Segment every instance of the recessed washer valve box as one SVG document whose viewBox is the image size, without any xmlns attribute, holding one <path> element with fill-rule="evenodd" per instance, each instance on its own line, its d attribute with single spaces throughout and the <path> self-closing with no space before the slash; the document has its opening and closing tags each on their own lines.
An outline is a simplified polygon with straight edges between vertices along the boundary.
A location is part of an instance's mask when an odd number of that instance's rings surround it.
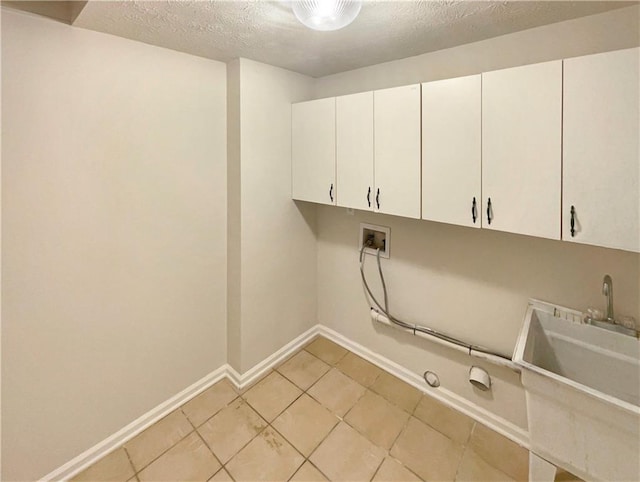
<svg viewBox="0 0 640 482">
<path fill-rule="evenodd" d="M 360 230 L 358 250 L 361 250 L 363 246 L 365 247 L 364 251 L 366 254 L 377 255 L 378 248 L 380 251 L 380 257 L 389 258 L 390 254 L 390 228 L 386 227 L 362 223 L 360 225 Z"/>
</svg>

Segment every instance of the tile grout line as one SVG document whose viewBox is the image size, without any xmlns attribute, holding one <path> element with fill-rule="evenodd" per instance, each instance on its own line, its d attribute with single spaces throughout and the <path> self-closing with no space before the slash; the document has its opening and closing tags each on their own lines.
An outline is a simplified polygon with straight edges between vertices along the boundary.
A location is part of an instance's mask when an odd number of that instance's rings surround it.
<svg viewBox="0 0 640 482">
<path fill-rule="evenodd" d="M 150 428 L 152 427 L 162 420 L 166 419 L 172 413 L 179 411 L 184 417 L 192 428 L 192 430 L 168 448 L 162 452 L 139 470 L 136 471 L 136 468 L 126 448 L 126 444 L 122 445 L 126 452 L 132 466 L 133 466 L 136 477 L 144 470 L 147 468 L 170 450 L 181 442 L 194 432 L 197 432 L 197 428 L 184 411 L 183 408 L 186 403 L 153 424 Z M 218 410 L 201 424 L 197 427 L 201 427 L 222 410 L 227 407 L 240 396 L 238 396 Z M 211 450 L 208 446 L 205 441 L 205 445 Z M 199 431 L 198 434 L 200 436 Z"/>
<path fill-rule="evenodd" d="M 471 441 L 473 434 L 475 431 L 477 426 L 477 422 L 474 422 L 474 423 L 468 437 L 461 459 L 456 471 L 456 478 L 458 475 L 458 473 L 462 464 L 462 461 L 468 449 L 469 450 L 474 450 L 470 446 Z M 484 458 L 480 457 L 480 459 L 484 461 Z"/>
<path fill-rule="evenodd" d="M 220 466 L 219 468 L 215 470 L 207 480 L 208 480 L 212 477 L 222 468 L 223 468 L 223 465 L 221 461 L 215 454 L 204 439 L 202 435 L 199 433 L 197 429 L 193 430 L 197 435 L 204 445 L 209 451 Z"/>
<path fill-rule="evenodd" d="M 170 450 L 185 439 L 195 431 L 196 430 L 191 430 L 189 433 L 182 437 L 176 442 L 168 448 L 161 453 L 151 461 L 140 469 L 140 470 L 136 472 L 136 476 L 146 469 L 164 455 Z"/>
<path fill-rule="evenodd" d="M 298 450 L 298 448 L 281 433 L 273 426 L 270 423 L 269 426 L 274 432 L 279 435 L 298 453 L 303 459 L 302 463 L 294 470 L 292 475 L 286 480 L 288 480 L 294 476 L 300 468 L 304 465 L 305 461 L 307 461 L 307 457 Z"/>
<path fill-rule="evenodd" d="M 306 393 L 307 390 L 312 386 L 321 378 L 327 373 L 331 370 L 331 366 L 319 359 L 316 359 L 328 367 L 328 370 L 320 375 L 321 376 L 308 387 L 304 389 L 301 387 L 284 373 L 279 370 L 279 368 L 283 366 L 284 364 L 279 365 L 279 366 L 274 368 L 274 371 L 276 371 L 282 376 L 295 385 L 301 390 Z"/>
<path fill-rule="evenodd" d="M 395 445 L 402 434 L 404 433 L 408 426 L 410 421 L 413 416 L 409 415 L 402 428 L 398 434 L 393 441 L 389 450 L 390 455 L 391 451 Z"/>
<path fill-rule="evenodd" d="M 477 422 L 474 421 L 472 426 L 467 437 L 466 436 L 466 441 L 462 444 L 466 446 L 470 443 L 471 440 L 471 437 L 476 427 L 477 423 Z"/>
<path fill-rule="evenodd" d="M 236 482 L 236 480 L 231 473 L 226 467 L 226 465 L 222 465 L 222 467 L 218 470 L 214 476 L 221 470 L 224 470 L 229 476 L 233 482 Z"/>
<path fill-rule="evenodd" d="M 309 455 L 308 460 L 309 458 L 310 460 L 313 455 L 318 449 L 336 429 L 340 424 L 340 422 L 337 422 L 331 429 L 317 445 L 312 451 Z M 329 476 L 326 478 L 330 480 Z"/>
<path fill-rule="evenodd" d="M 255 387 L 268 377 L 272 373 L 275 371 L 275 368 L 271 368 L 265 371 L 265 372 L 250 383 L 242 388 L 235 388 L 239 396 L 242 396 Z M 232 385 L 236 385 L 233 382 Z"/>
<path fill-rule="evenodd" d="M 376 444 L 370 440 L 356 428 L 352 426 L 345 420 L 347 415 L 364 395 L 364 393 L 345 414 L 343 417 L 341 417 L 325 406 L 316 400 L 321 406 L 327 410 L 339 420 L 319 443 L 318 443 L 309 456 L 309 459 L 315 452 L 326 440 L 330 435 L 340 424 L 340 423 L 344 423 L 375 446 L 382 449 L 385 453 L 385 454 L 390 455 L 388 450 L 380 447 Z M 384 461 L 385 457 L 383 457 L 382 461 L 374 473 L 374 477 L 377 472 Z M 319 469 L 318 469 L 328 480 L 332 480 Z M 365 387 L 365 394 L 367 390 Z M 308 461 L 312 464 L 311 460 Z"/>
<path fill-rule="evenodd" d="M 403 462 L 398 459 L 391 454 L 392 451 L 397 442 L 407 428 L 412 418 L 417 418 L 415 416 L 415 412 L 421 401 L 419 400 L 402 427 L 398 434 L 393 441 L 388 451 L 388 456 L 393 460 L 400 464 L 404 468 L 417 477 L 418 479 L 423 480 L 422 477 L 418 476 L 414 471 Z M 386 399 L 383 395 L 377 394 L 380 396 Z M 426 395 L 422 394 L 422 398 Z M 400 407 L 397 407 L 402 410 L 404 410 Z M 394 402 L 389 401 L 390 404 Z"/>
<path fill-rule="evenodd" d="M 479 422 L 476 422 L 473 427 L 468 439 L 467 446 L 478 458 L 495 470 L 505 475 L 513 480 L 518 480 L 518 478 L 506 473 L 502 468 L 498 467 L 493 463 L 487 460 L 474 449 L 470 444 L 472 436 L 476 429 Z M 528 464 L 527 467 L 528 470 Z"/>
<path fill-rule="evenodd" d="M 339 364 L 351 353 L 348 349 L 335 363 L 331 364 L 314 354 L 308 351 L 305 346 L 278 366 L 272 369 L 295 385 L 324 408 L 337 417 L 339 421 L 316 446 L 310 454 L 309 457 L 305 457 L 305 461 L 308 461 L 313 465 L 310 459 L 314 452 L 318 449 L 341 422 L 343 422 L 353 429 L 367 440 L 385 451 L 386 456 L 399 463 L 404 468 L 413 474 L 416 475 L 411 469 L 391 455 L 391 451 L 408 425 L 412 417 L 446 437 L 453 442 L 456 443 L 450 436 L 433 427 L 428 423 L 424 422 L 416 417 L 415 413 L 420 403 L 420 398 L 416 403 L 412 410 L 408 411 L 387 398 L 382 394 L 376 392 L 371 387 L 380 376 L 384 370 L 380 371 L 368 387 L 364 385 L 340 369 Z M 409 415 L 402 428 L 392 443 L 389 449 L 385 449 L 372 442 L 368 437 L 355 427 L 352 426 L 346 419 L 348 415 L 354 408 L 361 399 L 365 396 L 368 391 L 382 398 L 388 403 Z M 311 394 L 307 393 L 310 389 L 321 381 L 334 368 L 365 389 L 363 393 L 354 404 L 342 417 L 336 414 L 325 406 L 319 401 L 314 398 Z M 313 383 L 307 389 L 303 389 L 285 375 L 279 371 L 279 368 L 301 351 L 305 351 L 330 368 L 324 373 Z M 460 444 L 463 448 L 462 454 L 463 456 L 472 433 L 475 428 L 476 422 L 475 422 L 467 438 L 467 441 Z M 273 426 L 268 424 L 275 430 L 291 445 L 296 448 L 290 441 Z M 462 457 L 461 455 L 456 470 L 456 475 L 462 462 Z M 295 402 L 295 400 L 277 416 L 274 421 L 290 406 Z M 384 460 L 384 457 L 373 476 L 378 472 Z M 421 399 L 426 395 L 422 392 Z M 303 396 L 301 394 L 296 400 Z"/>
<path fill-rule="evenodd" d="M 302 464 L 297 468 L 293 475 L 298 471 L 305 461 L 312 462 L 306 457 L 282 434 L 271 424 L 292 405 L 305 394 L 310 395 L 306 392 L 328 373 L 337 366 L 329 364 L 315 355 L 302 348 L 280 364 L 267 372 L 263 377 L 241 394 L 236 391 L 238 395 L 218 410 L 196 427 L 194 423 L 184 411 L 183 408 L 187 402 L 176 409 L 185 417 L 192 429 L 187 434 L 157 456 L 137 471 L 129 453 L 124 444 L 121 446 L 124 450 L 130 465 L 133 470 L 135 478 L 139 480 L 139 474 L 188 437 L 189 437 L 194 431 L 221 466 L 212 476 L 213 477 L 220 469 L 224 469 L 233 478 L 228 470 L 226 470 L 226 465 L 257 437 L 270 427 L 293 447 L 296 452 L 302 456 L 304 460 Z M 233 403 L 238 399 L 247 404 L 267 425 L 252 437 L 247 443 L 237 450 L 235 454 L 225 463 L 218 458 L 198 430 L 207 423 L 219 413 Z M 275 371 L 281 376 L 291 383 L 297 388 L 301 390 L 300 394 L 280 412 L 275 416 L 272 422 L 267 421 L 251 404 L 244 396 L 249 391 L 259 384 Z M 281 366 L 292 358 L 303 350 L 329 367 L 329 369 L 321 376 L 306 390 L 304 390 L 276 369 Z M 309 456 L 319 447 L 340 422 L 345 421 L 330 410 L 328 411 L 340 419 L 318 445 L 317 445 Z M 345 357 L 349 350 L 336 363 L 336 364 Z M 316 400 L 323 408 L 328 409 L 317 400 Z M 158 421 L 165 419 L 169 414 Z"/>
<path fill-rule="evenodd" d="M 327 364 L 333 367 L 337 366 L 337 364 L 351 351 L 347 349 L 327 338 L 322 335 L 318 335 L 309 343 L 301 348 L 322 361 Z M 319 356 L 308 350 L 309 346 L 316 341 L 321 338 L 340 348 L 342 350 L 344 350 L 344 352 L 334 363 L 324 360 Z"/>
<path fill-rule="evenodd" d="M 370 443 L 383 450 L 385 454 L 375 471 L 372 477 L 374 478 L 387 457 L 389 457 L 395 460 L 390 453 L 393 446 L 403 432 L 412 416 L 412 414 L 418 406 L 419 400 L 411 413 L 409 412 L 388 399 L 381 394 L 377 393 L 370 388 L 370 386 L 366 386 L 361 383 L 342 371 L 338 366 L 340 362 L 346 358 L 350 352 L 348 349 L 346 352 L 336 363 L 332 365 L 304 349 L 302 349 L 330 367 L 329 370 L 320 376 L 304 393 L 311 397 L 315 401 L 335 416 L 339 421 L 315 447 L 306 460 L 312 463 L 310 458 L 313 454 L 325 441 L 330 435 L 340 424 L 342 422 L 352 429 Z M 381 447 L 371 440 L 357 428 L 351 425 L 346 419 L 348 415 L 367 393 L 367 391 L 380 397 L 392 406 L 405 413 L 408 414 L 407 420 L 388 449 Z M 354 382 L 363 387 L 364 391 L 361 395 L 343 416 L 338 415 L 313 397 L 312 395 L 307 393 L 307 391 L 317 384 L 323 378 L 334 368 Z M 374 384 L 381 374 L 382 370 L 376 376 L 370 385 Z M 287 442 L 293 445 L 283 434 L 281 434 Z M 403 464 L 399 462 L 401 466 L 406 468 L 407 467 Z M 318 469 L 322 474 L 326 477 L 324 473 Z M 407 468 L 412 474 L 414 473 Z M 279 370 L 276 366 L 275 370 Z M 290 360 L 293 356 L 289 358 Z"/>
<path fill-rule="evenodd" d="M 362 387 L 364 388 L 364 392 L 360 395 L 353 405 L 349 408 L 341 418 L 344 422 L 348 424 L 349 423 L 345 420 L 349 414 L 353 409 L 360 401 L 366 395 L 367 391 L 370 391 L 366 387 Z M 354 428 L 355 430 L 355 427 L 351 427 Z"/>
<path fill-rule="evenodd" d="M 290 440 L 274 426 L 271 427 L 279 434 L 302 455 L 305 460 L 309 459 L 315 451 L 326 439 L 329 435 L 339 424 L 341 420 L 332 412 L 328 408 L 323 406 L 324 405 L 318 404 L 323 408 L 328 411 L 332 415 L 339 419 L 338 420 L 325 436 L 318 443 L 312 450 L 308 456 L 306 456 L 300 452 Z M 299 398 L 306 394 L 306 392 L 302 393 Z"/>
<path fill-rule="evenodd" d="M 269 425 L 276 419 L 294 403 L 306 392 L 300 389 L 297 385 L 293 384 L 295 388 L 302 391 L 295 398 L 295 399 L 288 404 L 280 411 L 274 416 L 273 420 L 269 421 L 263 416 L 259 414 L 261 413 L 256 409 L 258 408 L 252 406 L 252 405 L 246 398 L 242 397 L 245 402 L 265 420 Z M 284 378 L 288 381 L 290 380 Z"/>
<path fill-rule="evenodd" d="M 430 423 L 417 416 L 415 413 L 420 404 L 419 402 L 411 415 L 419 421 L 426 425 L 430 428 L 449 439 L 451 441 L 459 445 L 463 445 L 464 446 L 470 441 L 472 433 L 475 428 L 477 423 L 480 423 L 472 419 L 472 427 L 469 432 L 465 440 L 466 441 L 461 442 L 454 440 L 451 436 L 440 429 L 434 426 Z M 428 395 L 424 394 L 423 397 L 428 397 Z"/>
<path fill-rule="evenodd" d="M 462 453 L 459 461 L 456 468 L 456 472 L 454 477 L 454 481 L 458 479 L 458 475 L 460 471 L 462 464 L 466 454 L 469 449 L 468 445 L 464 445 Z"/>
<path fill-rule="evenodd" d="M 308 463 L 311 465 L 322 475 L 329 481 L 330 479 L 320 468 L 309 459 L 307 459 Z M 315 449 L 314 450 L 315 452 Z"/>
<path fill-rule="evenodd" d="M 134 475 L 135 478 L 138 479 L 136 469 L 133 463 L 130 455 L 128 452 L 128 451 L 124 445 L 121 446 L 121 447 L 124 451 L 128 459 L 130 465 L 133 471 Z"/>
<path fill-rule="evenodd" d="M 270 424 L 269 424 L 267 428 L 270 428 L 279 435 L 290 445 L 291 445 L 294 450 L 305 460 L 308 458 L 290 441 L 287 438 L 284 434 L 277 430 L 277 428 Z M 299 466 L 296 470 L 296 472 L 299 468 Z"/>
<path fill-rule="evenodd" d="M 207 423 L 220 412 L 228 407 L 242 396 L 238 395 L 219 409 L 197 426 L 194 424 L 188 416 L 182 409 L 184 405 L 179 408 L 182 412 L 185 417 L 196 431 L 201 427 Z"/>
<path fill-rule="evenodd" d="M 406 464 L 395 457 L 391 455 L 389 455 L 389 459 L 390 458 L 397 463 L 402 466 L 402 467 L 413 475 L 420 480 L 424 480 L 411 468 L 406 465 Z"/>
<path fill-rule="evenodd" d="M 229 463 L 256 438 L 266 430 L 270 426 L 269 422 L 260 415 L 260 413 L 255 410 L 246 400 L 242 399 L 242 402 L 246 404 L 252 411 L 256 413 L 260 419 L 264 421 L 266 425 L 259 430 L 252 438 L 243 445 L 225 462 L 220 461 L 223 467 L 227 472 L 233 478 L 230 471 L 226 468 Z"/>
<path fill-rule="evenodd" d="M 167 418 L 171 413 L 175 413 L 175 411 L 180 411 L 187 420 L 191 426 L 192 430 L 182 437 L 168 448 L 155 457 L 149 462 L 140 468 L 140 470 L 136 471 L 135 474 L 137 476 L 144 470 L 165 454 L 175 446 L 196 430 L 193 427 L 193 426 L 182 410 L 181 406 L 174 411 L 169 414 L 158 421 L 157 423 Z M 126 449 L 125 443 L 121 446 Z M 155 423 L 149 427 L 150 428 L 156 425 Z M 131 460 L 132 466 L 134 462 Z M 134 471 L 136 470 L 134 464 Z"/>
<path fill-rule="evenodd" d="M 304 351 L 323 363 L 328 367 L 328 370 L 320 376 L 306 389 L 302 393 L 299 398 L 306 394 L 309 397 L 332 415 L 338 420 L 334 425 L 312 450 L 308 457 L 304 456 L 305 462 L 309 462 L 319 472 L 328 480 L 332 480 L 311 461 L 311 457 L 315 452 L 325 441 L 336 428 L 343 420 L 331 410 L 319 401 L 314 398 L 308 391 L 313 387 L 330 372 L 335 366 L 328 363 L 309 351 L 307 351 L 305 346 L 299 351 Z M 295 447 L 283 434 L 281 434 L 288 443 Z M 304 463 L 294 472 L 291 478 L 298 472 Z M 280 433 L 275 427 L 273 428 L 279 433 Z M 346 352 L 342 357 L 346 356 Z M 314 340 L 318 338 L 317 336 Z"/>
<path fill-rule="evenodd" d="M 290 356 L 276 367 L 274 367 L 270 370 L 253 385 L 237 397 L 234 401 L 239 398 L 267 424 L 245 444 L 236 451 L 226 463 L 220 462 L 225 471 L 233 478 L 227 467 L 228 463 L 230 462 L 256 438 L 262 434 L 268 428 L 270 428 L 284 439 L 303 459 L 302 464 L 296 468 L 292 476 L 297 472 L 307 459 L 288 439 L 273 426 L 273 422 L 277 419 L 290 407 L 307 392 L 297 385 L 277 369 L 294 357 L 300 350 Z M 302 392 L 279 412 L 275 416 L 271 422 L 267 421 L 245 396 L 248 392 L 261 383 L 274 372 L 281 376 L 295 387 Z M 210 451 L 214 451 L 207 445 Z M 214 415 L 207 420 L 210 420 Z M 228 404 L 233 403 L 233 401 Z"/>
<path fill-rule="evenodd" d="M 268 428 L 270 428 L 283 438 L 303 459 L 302 464 L 296 468 L 291 477 L 297 472 L 307 459 L 289 440 L 271 424 L 277 419 L 290 407 L 299 399 L 303 396 L 306 392 L 299 387 L 283 375 L 274 367 L 269 374 L 276 372 L 286 380 L 294 385 L 298 389 L 302 392 L 291 402 L 287 405 L 279 412 L 276 415 L 271 422 L 265 419 L 256 408 L 252 406 L 250 402 L 243 397 L 242 396 L 243 401 L 263 419 L 267 424 L 260 432 L 253 437 L 228 460 L 227 464 L 232 460 L 254 440 Z M 267 378 L 265 375 L 254 387 Z M 292 359 L 295 354 L 286 360 Z M 231 475 L 228 469 L 227 472 Z"/>
<path fill-rule="evenodd" d="M 202 427 L 212 419 L 218 414 L 233 404 L 237 400 L 243 398 L 236 392 L 237 396 L 230 401 L 225 405 L 218 410 L 198 426 L 196 427 L 195 425 L 184 411 L 182 407 L 186 406 L 186 403 L 179 407 L 180 410 L 191 425 L 201 440 L 221 466 L 216 472 L 214 472 L 208 480 L 215 476 L 221 469 L 225 469 L 225 470 L 233 480 L 235 480 L 226 469 L 225 466 L 212 449 L 199 431 L 198 428 Z M 178 444 L 176 443 L 174 446 Z"/>
<path fill-rule="evenodd" d="M 387 457 L 385 457 L 387 456 L 383 457 L 375 471 L 370 479 L 370 481 L 374 481 L 373 480 L 379 471 Z"/>
<path fill-rule="evenodd" d="M 417 409 L 420 405 L 422 399 L 427 395 L 423 392 L 420 398 L 411 411 L 406 410 L 389 399 L 371 388 L 385 371 L 371 364 L 380 371 L 369 385 L 364 385 L 339 368 L 339 364 L 350 354 L 362 358 L 340 345 L 337 345 L 346 352 L 334 363 L 329 363 L 306 349 L 317 339 L 326 337 L 319 335 L 274 367 L 269 370 L 258 380 L 249 387 L 241 390 L 236 388 L 234 382 L 229 382 L 235 392 L 236 396 L 210 416 L 197 427 L 182 408 L 191 400 L 184 403 L 174 411 L 154 423 L 154 425 L 165 419 L 175 411 L 179 411 L 187 420 L 192 430 L 154 458 L 139 470 L 137 470 L 126 446 L 129 441 L 119 446 L 124 449 L 130 465 L 134 472 L 134 478 L 139 481 L 139 474 L 188 437 L 195 431 L 200 439 L 218 462 L 221 466 L 211 477 L 215 476 L 220 470 L 224 470 L 235 481 L 226 466 L 243 450 L 269 427 L 286 441 L 303 458 L 303 462 L 297 467 L 290 478 L 294 476 L 301 468 L 307 462 L 325 477 L 329 479 L 310 459 L 342 422 L 375 446 L 383 450 L 385 455 L 371 477 L 375 477 L 384 463 L 385 458 L 390 458 L 412 474 L 417 475 L 408 466 L 391 455 L 391 452 L 413 418 L 444 436 L 454 443 L 458 443 L 452 438 L 415 415 Z M 260 430 L 245 444 L 233 454 L 225 464 L 220 460 L 199 431 L 206 424 L 222 411 L 240 399 L 267 424 Z M 301 453 L 293 443 L 272 424 L 304 395 L 308 396 L 335 417 L 337 421 L 334 425 L 310 453 L 308 457 Z M 368 392 L 380 397 L 392 406 L 409 415 L 406 421 L 388 449 L 381 447 L 359 430 L 351 425 L 346 419 L 356 406 Z M 251 404 L 245 397 L 251 390 L 260 384 L 275 372 L 301 392 L 296 397 L 274 416 L 269 423 Z M 308 392 L 329 374 L 334 369 L 358 385 L 363 387 L 364 391 L 342 417 L 338 415 L 314 397 Z M 305 390 L 279 371 L 282 367 L 297 355 L 304 351 L 329 368 L 309 386 Z M 474 421 L 465 442 L 461 442 L 462 450 L 456 469 L 455 477 L 458 476 L 464 458 L 468 451 L 474 451 L 470 444 L 479 422 Z M 481 460 L 502 473 L 506 473 L 478 455 Z M 222 380 L 211 386 L 218 385 Z"/>
</svg>

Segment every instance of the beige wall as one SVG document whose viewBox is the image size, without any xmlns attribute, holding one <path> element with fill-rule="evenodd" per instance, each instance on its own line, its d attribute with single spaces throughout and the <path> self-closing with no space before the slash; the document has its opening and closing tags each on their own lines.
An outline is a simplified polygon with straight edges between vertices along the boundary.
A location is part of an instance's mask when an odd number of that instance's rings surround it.
<svg viewBox="0 0 640 482">
<path fill-rule="evenodd" d="M 533 297 L 580 309 L 605 304 L 600 290 L 603 275 L 608 272 L 613 278 L 617 313 L 640 317 L 640 255 L 631 253 L 495 232 L 476 230 L 442 224 L 360 212 L 349 216 L 343 208 L 318 207 L 318 321 L 421 375 L 427 369 L 440 373 L 442 386 L 522 427 L 526 426 L 524 399 L 517 377 L 505 369 L 491 368 L 495 385 L 490 396 L 473 390 L 467 380 L 469 359 L 392 329 L 372 325 L 359 279 L 357 246 L 359 222 L 367 222 L 391 227 L 391 260 L 382 260 L 388 283 L 392 311 L 409 320 L 447 332 L 473 343 L 484 345 L 510 356 L 518 333 L 528 298 Z M 542 27 L 489 40 L 318 79 L 314 90 L 317 98 L 476 73 L 506 67 L 639 45 L 638 6 L 604 14 Z M 377 285 L 376 272 L 370 269 L 371 280 Z M 369 268 L 375 267 L 372 257 Z"/>
<path fill-rule="evenodd" d="M 639 316 L 640 257 L 636 254 L 360 212 L 349 215 L 342 209 L 290 201 L 290 102 L 469 74 L 493 69 L 638 45 L 638 6 L 314 80 L 282 69 L 243 59 L 223 64 L 3 10 L 2 203 L 3 260 L 2 271 L 2 416 L 3 480 L 41 477 L 227 361 L 243 373 L 318 321 L 420 374 L 428 368 L 439 373 L 444 387 L 524 427 L 524 396 L 516 375 L 483 363 L 495 377 L 491 394 L 475 392 L 466 381 L 468 359 L 442 348 L 371 323 L 359 279 L 356 248 L 359 221 L 392 227 L 391 259 L 385 262 L 393 312 L 509 354 L 529 296 L 580 308 L 601 303 L 600 282 L 605 271 L 614 277 L 617 312 Z"/>
<path fill-rule="evenodd" d="M 0 87 L 0 480 L 2 477 L 2 435 L 1 437 L 2 429 L 2 374 L 3 366 L 2 343 L 2 289 L 2 275 L 1 271 L 2 255 L 2 211 L 1 207 L 2 191 L 2 114 L 2 91 Z M 2 78 L 2 65 L 1 56 L 3 40 L 2 39 L 2 19 L 3 9 L 0 7 L 0 82 Z"/>
<path fill-rule="evenodd" d="M 237 370 L 241 371 L 241 233 L 241 150 L 240 141 L 241 137 L 240 108 L 240 59 L 227 63 L 227 209 L 227 354 L 227 362 Z"/>
<path fill-rule="evenodd" d="M 230 64 L 234 79 L 239 83 L 239 112 L 240 122 L 230 118 L 230 124 L 239 130 L 239 148 L 234 147 L 229 169 L 235 176 L 229 180 L 229 197 L 239 204 L 229 211 L 230 250 L 240 250 L 229 260 L 235 288 L 230 288 L 230 302 L 236 306 L 237 312 L 230 310 L 229 331 L 237 335 L 230 339 L 229 361 L 236 370 L 245 372 L 316 323 L 316 262 L 315 207 L 291 202 L 291 107 L 291 103 L 311 97 L 312 78 L 243 58 Z M 238 87 L 229 85 L 229 92 Z"/>
<path fill-rule="evenodd" d="M 226 121 L 225 64 L 211 61 L 6 10 L 2 14 L 2 223 L 3 241 L 2 264 L 2 418 L 3 480 L 31 479 L 48 473 L 226 362 Z"/>
</svg>

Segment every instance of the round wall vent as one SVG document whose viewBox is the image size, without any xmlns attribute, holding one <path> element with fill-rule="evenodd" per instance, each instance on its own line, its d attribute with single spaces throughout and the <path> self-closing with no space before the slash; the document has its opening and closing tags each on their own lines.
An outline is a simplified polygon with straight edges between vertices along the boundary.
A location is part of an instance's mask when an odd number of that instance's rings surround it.
<svg viewBox="0 0 640 482">
<path fill-rule="evenodd" d="M 427 384 L 432 387 L 439 387 L 440 385 L 439 377 L 433 372 L 429 371 L 425 371 L 423 376 Z"/>
</svg>

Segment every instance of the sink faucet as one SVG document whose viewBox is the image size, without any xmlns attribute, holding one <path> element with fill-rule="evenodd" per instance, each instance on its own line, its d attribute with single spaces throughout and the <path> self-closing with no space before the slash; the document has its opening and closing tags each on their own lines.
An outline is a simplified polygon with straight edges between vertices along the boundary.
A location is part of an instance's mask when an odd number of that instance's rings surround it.
<svg viewBox="0 0 640 482">
<path fill-rule="evenodd" d="M 585 324 L 591 325 L 608 330 L 635 337 L 640 339 L 640 331 L 634 326 L 635 322 L 632 317 L 627 317 L 632 322 L 629 324 L 622 322 L 621 324 L 617 323 L 614 316 L 613 303 L 613 284 L 611 276 L 607 274 L 603 280 L 602 292 L 606 299 L 607 304 L 606 309 L 606 314 L 602 320 L 600 314 L 595 315 L 596 311 L 588 310 L 588 313 L 583 320 Z"/>
<path fill-rule="evenodd" d="M 613 296 L 613 285 L 611 275 L 604 275 L 602 293 L 606 298 L 607 302 L 606 311 L 606 321 L 614 323 Z"/>
</svg>

